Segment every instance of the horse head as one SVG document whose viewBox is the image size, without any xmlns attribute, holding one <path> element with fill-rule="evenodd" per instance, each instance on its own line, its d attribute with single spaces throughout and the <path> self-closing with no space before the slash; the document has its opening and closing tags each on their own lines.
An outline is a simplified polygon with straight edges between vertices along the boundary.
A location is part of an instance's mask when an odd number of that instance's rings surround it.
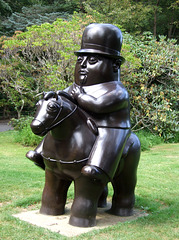
<svg viewBox="0 0 179 240">
<path fill-rule="evenodd" d="M 75 111 L 77 107 L 70 97 L 71 96 L 66 96 L 66 94 L 62 93 L 60 97 L 60 93 L 55 95 L 49 99 L 43 99 L 39 100 L 36 104 L 37 108 L 34 119 L 32 120 L 31 125 L 30 124 L 33 133 L 40 136 L 44 136 L 47 132 L 51 130 L 61 122 L 67 118 Z"/>
</svg>

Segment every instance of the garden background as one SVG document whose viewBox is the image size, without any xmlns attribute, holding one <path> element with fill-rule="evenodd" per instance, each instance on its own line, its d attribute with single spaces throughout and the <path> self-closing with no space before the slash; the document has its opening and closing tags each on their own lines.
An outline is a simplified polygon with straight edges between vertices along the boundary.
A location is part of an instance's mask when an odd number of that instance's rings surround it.
<svg viewBox="0 0 179 240">
<path fill-rule="evenodd" d="M 93 22 L 107 22 L 117 25 L 123 31 L 123 45 L 121 54 L 127 61 L 121 66 L 121 80 L 126 87 L 130 95 L 131 107 L 131 120 L 133 132 L 143 129 L 159 136 L 166 142 L 178 142 L 178 46 L 177 42 L 178 36 L 178 13 L 179 1 L 169 0 L 136 1 L 132 0 L 80 1 L 76 0 L 70 1 L 41 0 L 15 1 L 7 0 L 9 1 L 0 0 L 0 10 L 1 14 L 0 21 L 0 106 L 1 118 L 9 118 L 14 117 L 19 120 L 22 116 L 21 122 L 24 121 L 24 116 L 29 117 L 33 116 L 35 108 L 35 104 L 42 95 L 39 95 L 44 91 L 55 90 L 60 90 L 65 88 L 73 82 L 74 67 L 76 59 L 74 52 L 80 48 L 81 36 L 85 26 Z M 18 121 L 14 120 L 14 126 L 18 124 Z"/>
<path fill-rule="evenodd" d="M 0 133 L 0 160 L 1 164 L 0 173 L 0 238 L 5 239 L 67 239 L 60 235 L 31 225 L 14 218 L 11 214 L 34 209 L 39 209 L 44 181 L 44 172 L 25 158 L 25 153 L 37 145 L 41 138 L 32 134 L 29 125 L 35 110 L 35 104 L 42 96 L 43 91 L 55 90 L 61 90 L 73 83 L 73 75 L 76 58 L 72 52 L 80 48 L 81 35 L 85 27 L 92 22 L 107 22 L 117 25 L 123 32 L 123 45 L 121 54 L 126 60 L 121 69 L 121 80 L 129 91 L 131 103 L 131 121 L 133 130 L 139 137 L 142 144 L 142 153 L 138 173 L 138 182 L 136 190 L 136 207 L 147 212 L 149 216 L 132 222 L 120 223 L 109 228 L 82 235 L 74 239 L 174 239 L 179 239 L 178 226 L 178 164 L 179 149 L 178 141 L 179 137 L 178 130 L 178 18 L 179 0 L 106 0 L 102 1 L 98 0 L 71 0 L 58 1 L 52 0 L 0 0 L 0 119 L 11 119 L 14 130 Z M 68 202 L 73 200 L 73 185 L 68 194 Z M 112 189 L 109 185 L 109 202 L 112 195 Z"/>
</svg>

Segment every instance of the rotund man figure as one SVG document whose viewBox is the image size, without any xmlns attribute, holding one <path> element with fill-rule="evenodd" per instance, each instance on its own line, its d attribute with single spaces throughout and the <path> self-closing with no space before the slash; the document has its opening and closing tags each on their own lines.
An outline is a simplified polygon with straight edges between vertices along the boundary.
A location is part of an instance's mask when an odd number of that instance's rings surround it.
<svg viewBox="0 0 179 240">
<path fill-rule="evenodd" d="M 94 179 L 98 179 L 104 182 L 108 182 L 113 178 L 122 155 L 125 144 L 131 133 L 130 126 L 130 118 L 129 99 L 128 92 L 120 81 L 120 67 L 124 60 L 120 55 L 122 43 L 122 34 L 119 28 L 110 24 L 100 24 L 94 23 L 85 28 L 82 38 L 81 49 L 75 53 L 77 56 L 77 60 L 75 68 L 75 81 L 72 86 L 64 90 L 72 96 L 77 102 L 77 103 L 89 117 L 88 122 L 89 127 L 94 131 L 97 136 L 96 142 L 93 147 L 86 166 L 84 166 L 81 173 Z M 35 164 L 43 168 L 45 167 L 40 153 L 43 145 L 43 141 L 34 151 L 30 151 L 27 155 L 28 158 L 35 162 Z M 51 97 L 54 93 L 50 92 L 45 95 L 46 100 Z"/>
<path fill-rule="evenodd" d="M 120 55 L 122 43 L 122 34 L 119 28 L 110 24 L 98 24 L 94 23 L 89 25 L 84 31 L 82 39 L 81 49 L 74 53 L 78 56 L 75 68 L 75 83 L 67 89 L 67 92 L 71 94 L 76 100 L 78 104 L 92 118 L 89 118 L 89 125 L 98 135 L 95 143 L 93 147 L 86 166 L 82 170 L 82 174 L 95 179 L 108 179 L 109 182 L 113 177 L 120 160 L 126 142 L 131 133 L 130 126 L 130 120 L 129 99 L 128 92 L 120 81 L 120 67 L 124 60 Z"/>
</svg>

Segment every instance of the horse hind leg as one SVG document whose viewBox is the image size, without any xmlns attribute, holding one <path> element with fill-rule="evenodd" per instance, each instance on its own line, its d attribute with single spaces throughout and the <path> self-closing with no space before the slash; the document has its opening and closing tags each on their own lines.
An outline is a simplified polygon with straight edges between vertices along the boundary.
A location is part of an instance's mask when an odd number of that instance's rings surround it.
<svg viewBox="0 0 179 240">
<path fill-rule="evenodd" d="M 123 166 L 121 172 L 117 175 L 114 178 L 112 182 L 114 193 L 112 201 L 112 208 L 108 211 L 112 214 L 120 216 L 129 216 L 133 215 L 133 209 L 135 201 L 135 195 L 134 193 L 137 180 L 137 169 L 140 157 L 140 142 L 137 136 L 133 133 L 132 133 L 127 142 L 124 151 L 123 159 L 121 159 L 123 162 Z M 125 151 L 125 149 L 127 151 L 127 155 Z"/>
<path fill-rule="evenodd" d="M 54 173 L 46 169 L 45 172 L 45 185 L 42 196 L 42 203 L 40 211 L 40 213 L 48 215 L 54 215 L 52 216 L 60 215 L 64 214 L 65 210 L 65 206 L 66 202 L 67 194 L 68 189 L 71 183 L 71 181 L 69 181 L 59 178 L 61 177 L 54 174 Z"/>
<path fill-rule="evenodd" d="M 103 190 L 102 194 L 101 194 L 99 199 L 98 202 L 98 207 L 101 208 L 105 208 L 107 206 L 107 202 L 108 190 L 108 186 L 106 185 Z"/>
</svg>

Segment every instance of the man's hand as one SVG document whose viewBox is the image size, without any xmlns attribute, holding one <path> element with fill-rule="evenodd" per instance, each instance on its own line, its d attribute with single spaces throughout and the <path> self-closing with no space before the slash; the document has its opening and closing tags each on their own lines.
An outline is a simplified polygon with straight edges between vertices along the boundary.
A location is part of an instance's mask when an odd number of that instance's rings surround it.
<svg viewBox="0 0 179 240">
<path fill-rule="evenodd" d="M 84 94 L 85 93 L 83 89 L 84 88 L 82 88 L 77 87 L 73 89 L 71 93 L 71 95 L 74 99 L 78 99 L 79 95 Z"/>
</svg>

